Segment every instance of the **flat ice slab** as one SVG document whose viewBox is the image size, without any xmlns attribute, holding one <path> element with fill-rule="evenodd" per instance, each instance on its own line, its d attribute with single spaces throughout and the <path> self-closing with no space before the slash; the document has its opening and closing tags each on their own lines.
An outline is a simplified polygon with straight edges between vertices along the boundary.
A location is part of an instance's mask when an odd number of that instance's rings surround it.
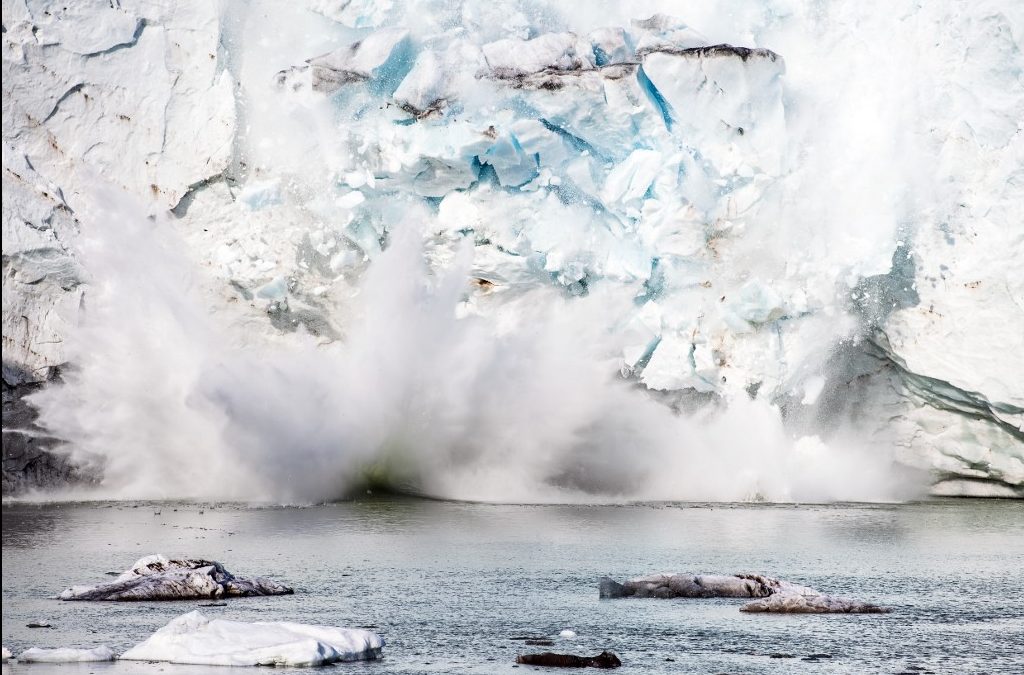
<svg viewBox="0 0 1024 675">
<path fill-rule="evenodd" d="M 211 620 L 198 611 L 192 611 L 173 620 L 150 637 L 121 656 L 122 660 L 158 661 L 194 665 L 248 666 L 266 665 L 283 666 L 317 666 L 342 661 L 372 660 L 380 657 L 385 641 L 378 635 L 368 630 L 318 626 L 286 622 L 260 622 L 250 623 L 217 619 Z"/>
<path fill-rule="evenodd" d="M 735 575 L 656 574 L 632 579 L 620 584 L 607 577 L 602 578 L 600 582 L 600 598 L 644 597 L 671 598 L 679 597 L 694 598 L 728 597 L 739 598 L 762 598 L 781 592 L 817 594 L 815 590 L 774 578 L 751 574 Z"/>
<path fill-rule="evenodd" d="M 62 600 L 100 601 L 170 600 L 183 599 L 278 595 L 293 593 L 293 589 L 270 579 L 259 577 L 249 579 L 236 577 L 226 570 L 220 562 L 188 559 L 171 560 L 160 554 L 141 558 L 131 568 L 120 575 L 112 582 L 95 586 L 75 586 L 65 590 L 58 596 Z"/>
<path fill-rule="evenodd" d="M 822 594 L 809 595 L 794 593 L 777 593 L 766 598 L 755 600 L 745 604 L 740 608 L 740 612 L 755 613 L 887 613 L 891 610 L 869 603 Z"/>
<path fill-rule="evenodd" d="M 741 611 L 753 613 L 884 613 L 890 610 L 872 604 L 823 594 L 811 588 L 775 578 L 752 574 L 730 575 L 658 574 L 631 579 L 621 584 L 607 577 L 602 578 L 599 583 L 600 598 L 703 598 L 722 597 L 755 599 L 741 607 Z"/>
<path fill-rule="evenodd" d="M 114 654 L 110 648 L 103 645 L 91 649 L 71 648 L 57 648 L 53 649 L 31 648 L 21 653 L 18 657 L 18 662 L 39 663 L 66 663 L 110 661 L 114 659 Z M 11 654 L 5 650 L 5 659 Z"/>
</svg>

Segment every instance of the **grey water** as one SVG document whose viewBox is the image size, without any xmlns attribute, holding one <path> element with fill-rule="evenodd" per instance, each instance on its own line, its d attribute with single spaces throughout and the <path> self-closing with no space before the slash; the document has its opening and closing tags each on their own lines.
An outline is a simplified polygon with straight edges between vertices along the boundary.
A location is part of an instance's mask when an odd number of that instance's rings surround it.
<svg viewBox="0 0 1024 675">
<path fill-rule="evenodd" d="M 295 586 L 294 596 L 230 600 L 226 607 L 200 609 L 212 616 L 242 620 L 282 620 L 373 629 L 387 639 L 383 660 L 310 669 L 283 669 L 290 673 L 522 673 L 541 669 L 514 665 L 518 653 L 549 650 L 587 655 L 610 649 L 621 657 L 625 673 L 1024 673 L 1024 502 L 949 500 L 902 504 L 784 505 L 660 504 L 613 506 L 537 506 L 493 505 L 382 498 L 301 508 L 158 503 L 4 504 L 2 516 L 2 643 L 16 655 L 27 647 L 92 646 L 102 643 L 121 653 L 178 615 L 197 608 L 200 602 L 78 603 L 50 599 L 68 585 L 102 583 L 143 555 L 161 553 L 219 560 L 236 574 L 269 576 Z M 597 581 L 603 574 L 618 579 L 661 571 L 722 573 L 757 572 L 892 607 L 887 615 L 750 615 L 739 613 L 737 600 L 598 600 Z M 238 674 L 240 669 L 117 662 L 112 664 L 4 665 L 4 673 L 166 673 Z M 526 647 L 521 636 L 549 637 L 555 647 Z M 27 622 L 50 621 L 52 629 L 28 629 Z M 579 635 L 571 640 L 557 637 L 567 627 Z"/>
</svg>

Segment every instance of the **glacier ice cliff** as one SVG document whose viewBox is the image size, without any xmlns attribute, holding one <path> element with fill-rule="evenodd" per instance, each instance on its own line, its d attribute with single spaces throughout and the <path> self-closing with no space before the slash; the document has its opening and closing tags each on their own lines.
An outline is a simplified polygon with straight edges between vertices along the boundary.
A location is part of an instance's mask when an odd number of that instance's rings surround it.
<svg viewBox="0 0 1024 675">
<path fill-rule="evenodd" d="M 363 481 L 467 498 L 562 499 L 563 492 L 530 492 L 533 485 L 625 498 L 880 498 L 900 491 L 859 487 L 922 471 L 933 494 L 1024 497 L 1024 55 L 1024 9 L 993 0 L 972 3 L 868 2 L 823 8 L 806 0 L 720 0 L 676 18 L 670 2 L 597 2 L 572 10 L 537 0 L 489 3 L 412 0 L 270 2 L 54 2 L 4 0 L 3 211 L 4 490 L 75 473 L 132 495 L 323 499 Z M 28 392 L 42 419 L 13 423 L 6 412 Z M 253 488 L 216 492 L 236 470 Z M 27 456 L 57 467 L 26 478 Z M 273 478 L 284 475 L 298 488 L 276 492 Z M 203 459 L 207 484 L 187 457 Z M 730 474 L 709 488 L 700 477 Z"/>
</svg>

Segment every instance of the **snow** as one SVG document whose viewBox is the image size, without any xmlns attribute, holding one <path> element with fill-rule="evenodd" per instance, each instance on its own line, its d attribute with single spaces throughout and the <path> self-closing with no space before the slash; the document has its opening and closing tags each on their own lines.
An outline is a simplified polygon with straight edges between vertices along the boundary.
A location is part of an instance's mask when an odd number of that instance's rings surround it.
<svg viewBox="0 0 1024 675">
<path fill-rule="evenodd" d="M 55 648 L 51 649 L 37 648 L 31 648 L 19 654 L 18 661 L 29 663 L 67 663 L 112 661 L 115 657 L 111 649 L 104 645 L 89 649 L 81 648 Z M 9 652 L 4 655 L 9 659 Z"/>
<path fill-rule="evenodd" d="M 120 658 L 124 660 L 157 661 L 195 665 L 250 666 L 264 665 L 287 666 L 317 666 L 342 661 L 378 659 L 385 643 L 381 637 L 366 630 L 329 627 L 286 622 L 243 622 L 208 618 L 194 610 L 173 620 L 146 640 L 125 652 Z"/>
<path fill-rule="evenodd" d="M 202 560 L 173 560 L 159 554 L 142 558 L 111 582 L 94 586 L 74 586 L 63 591 L 58 597 L 62 600 L 76 601 L 85 600 L 116 600 L 123 601 L 156 600 L 290 594 L 292 589 L 269 579 L 257 577 L 251 579 L 236 577 L 226 570 L 220 563 Z"/>
</svg>

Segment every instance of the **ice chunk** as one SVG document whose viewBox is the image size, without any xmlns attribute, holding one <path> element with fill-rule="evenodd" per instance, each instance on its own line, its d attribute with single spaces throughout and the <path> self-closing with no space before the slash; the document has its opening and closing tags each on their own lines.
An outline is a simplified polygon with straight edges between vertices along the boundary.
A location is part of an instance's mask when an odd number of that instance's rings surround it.
<svg viewBox="0 0 1024 675">
<path fill-rule="evenodd" d="M 635 37 L 636 47 L 636 53 L 641 56 L 654 51 L 665 51 L 695 48 L 705 46 L 709 44 L 706 38 L 679 18 L 663 14 L 656 14 L 645 20 L 632 20 L 632 26 Z"/>
<path fill-rule="evenodd" d="M 740 607 L 740 611 L 749 612 L 798 613 L 883 613 L 889 610 L 873 604 L 829 596 L 810 588 L 775 578 L 752 574 L 726 575 L 660 574 L 628 580 L 620 584 L 607 577 L 602 578 L 599 583 L 599 596 L 608 599 L 631 597 L 652 598 L 758 598 Z"/>
<path fill-rule="evenodd" d="M 0 647 L 0 660 L 6 661 L 12 657 L 12 653 L 5 647 Z"/>
<path fill-rule="evenodd" d="M 486 44 L 482 48 L 488 66 L 493 76 L 504 79 L 508 79 L 549 69 L 560 71 L 591 69 L 595 67 L 593 51 L 589 44 L 572 33 L 547 33 L 530 40 L 506 39 Z"/>
<path fill-rule="evenodd" d="M 661 574 L 652 576 L 635 578 L 619 584 L 608 578 L 602 578 L 600 585 L 600 596 L 606 598 L 629 597 L 676 597 L 699 598 L 721 597 L 750 598 L 766 597 L 776 592 L 817 593 L 811 589 L 774 578 L 757 575 L 720 575 Z"/>
<path fill-rule="evenodd" d="M 143 22 L 141 18 L 113 3 L 84 1 L 71 3 L 59 10 L 42 12 L 37 20 L 43 19 L 41 28 L 38 32 L 40 44 L 47 45 L 59 44 L 62 48 L 81 55 L 96 55 L 115 48 L 129 46 L 136 42 L 141 32 Z"/>
<path fill-rule="evenodd" d="M 538 166 L 536 157 L 527 155 L 514 134 L 509 134 L 498 138 L 479 158 L 481 163 L 493 167 L 501 185 L 508 187 L 520 186 L 536 177 L 538 173 Z"/>
<path fill-rule="evenodd" d="M 18 657 L 18 661 L 32 663 L 64 663 L 114 661 L 114 654 L 110 648 L 102 645 L 91 649 L 79 648 L 57 648 L 51 649 L 31 648 L 21 653 Z M 5 657 L 9 657 L 9 652 L 5 651 Z"/>
<path fill-rule="evenodd" d="M 278 73 L 277 80 L 279 86 L 299 90 L 307 83 L 314 92 L 331 93 L 348 84 L 367 81 L 377 81 L 380 88 L 389 92 L 393 91 L 411 68 L 412 60 L 408 31 L 400 28 L 387 28 L 372 33 L 362 40 L 323 55 L 307 60 L 308 65 L 288 69 Z"/>
<path fill-rule="evenodd" d="M 382 25 L 387 19 L 394 5 L 393 0 L 314 0 L 311 4 L 311 9 L 331 19 L 351 28 L 372 28 Z"/>
<path fill-rule="evenodd" d="M 740 607 L 740 612 L 755 613 L 887 613 L 891 610 L 874 604 L 821 594 L 777 593 L 768 597 L 750 602 Z"/>
<path fill-rule="evenodd" d="M 663 157 L 662 153 L 655 150 L 638 149 L 633 151 L 625 160 L 614 168 L 607 176 L 602 196 L 606 204 L 638 205 L 647 193 L 661 168 Z"/>
<path fill-rule="evenodd" d="M 737 298 L 729 303 L 729 309 L 741 319 L 752 324 L 761 324 L 783 317 L 786 312 L 784 303 L 780 295 L 772 287 L 755 280 L 751 280 L 742 287 Z"/>
<path fill-rule="evenodd" d="M 379 658 L 385 642 L 379 635 L 366 630 L 319 626 L 287 622 L 259 622 L 251 623 L 216 619 L 210 620 L 197 610 L 174 619 L 143 642 L 130 649 L 119 658 L 123 660 L 157 661 L 195 665 L 246 666 L 270 665 L 279 666 L 316 666 L 342 661 L 369 660 Z"/>
<path fill-rule="evenodd" d="M 804 395 L 801 401 L 801 405 L 812 405 L 817 401 L 823 390 L 826 383 L 826 379 L 818 374 L 807 379 L 804 385 Z"/>
<path fill-rule="evenodd" d="M 570 668 L 584 668 L 613 669 L 621 666 L 621 660 L 613 653 L 606 650 L 595 656 L 587 657 L 570 654 L 562 654 L 547 652 L 532 654 L 519 654 L 516 659 L 517 664 L 547 667 Z"/>
<path fill-rule="evenodd" d="M 287 296 L 288 292 L 288 286 L 287 279 L 282 276 L 278 276 L 268 283 L 258 289 L 256 295 L 261 298 L 276 301 L 284 300 Z"/>
<path fill-rule="evenodd" d="M 629 43 L 627 34 L 622 28 L 612 27 L 604 27 L 591 32 L 588 37 L 594 53 L 595 65 L 602 66 L 627 62 L 632 60 L 634 55 Z"/>
<path fill-rule="evenodd" d="M 96 586 L 75 586 L 65 590 L 58 596 L 62 600 L 116 600 L 121 601 L 144 600 L 166 600 L 190 598 L 229 597 L 292 594 L 292 589 L 269 579 L 256 577 L 250 579 L 235 577 L 218 562 L 186 559 L 172 560 L 158 554 L 141 558 L 128 570 L 109 583 Z"/>
<path fill-rule="evenodd" d="M 649 83 L 651 96 L 664 101 L 670 112 L 673 131 L 683 137 L 701 138 L 700 147 L 702 153 L 720 167 L 744 164 L 771 172 L 778 172 L 785 129 L 780 78 L 785 70 L 783 58 L 768 50 L 717 45 L 713 46 L 649 52 L 643 58 L 642 74 Z"/>
<path fill-rule="evenodd" d="M 406 107 L 419 116 L 429 111 L 438 109 L 443 101 L 448 96 L 447 89 L 448 80 L 445 65 L 440 57 L 436 52 L 428 50 L 419 54 L 413 66 L 394 93 L 393 98 L 401 105 Z"/>
<path fill-rule="evenodd" d="M 245 205 L 251 210 L 258 210 L 272 205 L 281 204 L 280 182 L 276 180 L 268 180 L 266 181 L 254 181 L 247 184 L 241 191 L 238 196 L 238 200 Z"/>
</svg>

